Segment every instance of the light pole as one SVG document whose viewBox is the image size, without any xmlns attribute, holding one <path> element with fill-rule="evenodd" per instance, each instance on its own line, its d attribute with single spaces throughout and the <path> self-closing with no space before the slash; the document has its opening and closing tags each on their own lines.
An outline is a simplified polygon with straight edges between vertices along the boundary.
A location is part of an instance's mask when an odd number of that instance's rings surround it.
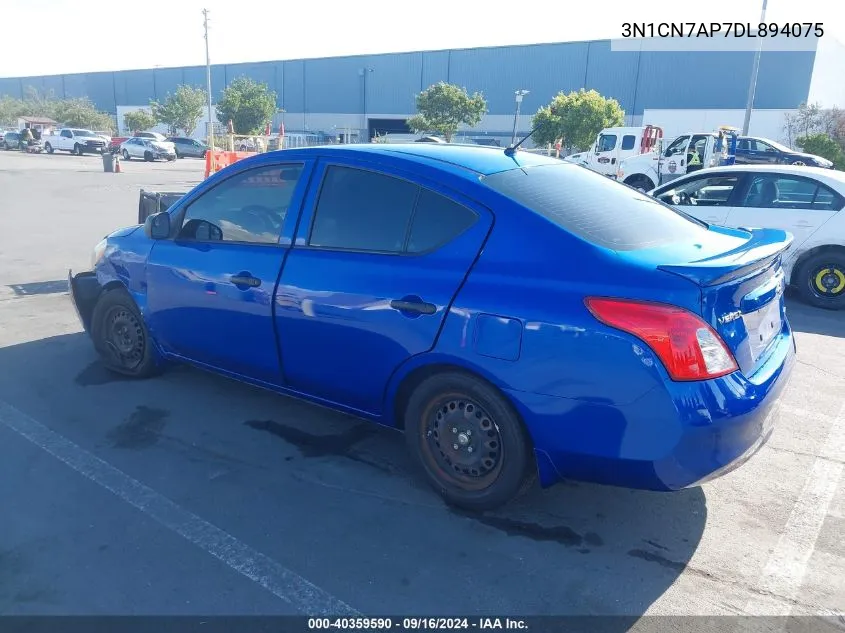
<svg viewBox="0 0 845 633">
<path fill-rule="evenodd" d="M 367 137 L 366 142 L 369 142 L 369 128 L 367 114 L 367 77 L 369 73 L 373 73 L 374 69 L 370 67 L 365 67 L 360 69 L 359 70 L 359 74 L 363 80 L 363 85 L 362 89 L 363 93 L 363 107 L 364 129 Z"/>
<path fill-rule="evenodd" d="M 204 35 L 205 41 L 206 63 L 207 97 L 208 101 L 207 105 L 208 109 L 208 145 L 209 151 L 213 152 L 214 148 L 214 137 L 212 113 L 211 71 L 209 51 L 208 30 L 208 10 L 203 8 L 204 22 Z"/>
<path fill-rule="evenodd" d="M 763 39 L 759 37 L 758 33 L 759 42 L 754 58 L 748 94 L 748 98 L 744 117 L 744 121 L 742 131 L 742 136 L 747 136 L 749 132 L 750 119 L 752 111 L 761 56 Z M 760 21 L 761 24 L 765 24 L 765 16 L 767 4 L 767 0 L 763 0 L 762 11 Z"/>
<path fill-rule="evenodd" d="M 512 139 L 511 145 L 513 146 L 516 142 L 517 129 L 519 116 L 520 116 L 521 104 L 525 95 L 529 94 L 530 91 L 521 89 L 516 91 L 515 92 L 516 110 L 515 110 L 513 126 Z"/>
</svg>

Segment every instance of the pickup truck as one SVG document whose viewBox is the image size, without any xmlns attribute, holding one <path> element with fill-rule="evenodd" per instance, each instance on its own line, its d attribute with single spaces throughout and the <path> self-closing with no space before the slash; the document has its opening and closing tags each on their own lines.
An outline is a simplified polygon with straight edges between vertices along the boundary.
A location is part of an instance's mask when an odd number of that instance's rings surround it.
<svg viewBox="0 0 845 633">
<path fill-rule="evenodd" d="M 42 138 L 44 149 L 51 154 L 57 151 L 66 151 L 80 156 L 86 153 L 98 153 L 102 154 L 105 150 L 107 145 L 104 139 L 100 136 L 89 130 L 74 128 L 63 128 L 57 133 L 46 134 Z"/>
</svg>

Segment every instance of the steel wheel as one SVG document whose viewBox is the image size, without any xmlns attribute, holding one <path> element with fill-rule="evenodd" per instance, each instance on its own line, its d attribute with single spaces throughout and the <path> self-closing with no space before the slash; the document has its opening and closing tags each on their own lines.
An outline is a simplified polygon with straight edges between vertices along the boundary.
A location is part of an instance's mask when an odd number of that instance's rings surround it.
<svg viewBox="0 0 845 633">
<path fill-rule="evenodd" d="M 504 456 L 501 435 L 495 421 L 479 404 L 468 398 L 456 394 L 432 403 L 424 415 L 425 423 L 419 427 L 424 436 L 423 441 L 423 453 L 428 462 L 453 484 L 465 490 L 481 490 L 490 486 L 497 478 L 501 470 Z"/>
<path fill-rule="evenodd" d="M 122 306 L 117 305 L 109 308 L 104 317 L 103 326 L 103 342 L 112 355 L 114 362 L 124 369 L 131 371 L 137 369 L 144 360 L 144 354 L 146 347 L 146 338 L 143 326 L 137 316 Z"/>
<path fill-rule="evenodd" d="M 845 291 L 845 268 L 838 265 L 825 263 L 824 265 L 814 267 L 809 279 L 813 293 L 820 298 L 836 298 L 842 296 Z"/>
<path fill-rule="evenodd" d="M 806 166 L 806 164 L 804 161 L 800 160 L 796 160 L 795 162 L 794 160 L 791 164 L 795 166 Z"/>
<path fill-rule="evenodd" d="M 513 407 L 497 389 L 478 377 L 460 372 L 443 372 L 430 376 L 414 387 L 409 396 L 405 414 L 405 438 L 409 449 L 432 487 L 451 505 L 472 511 L 487 511 L 507 503 L 528 489 L 537 472 L 529 437 Z"/>
</svg>

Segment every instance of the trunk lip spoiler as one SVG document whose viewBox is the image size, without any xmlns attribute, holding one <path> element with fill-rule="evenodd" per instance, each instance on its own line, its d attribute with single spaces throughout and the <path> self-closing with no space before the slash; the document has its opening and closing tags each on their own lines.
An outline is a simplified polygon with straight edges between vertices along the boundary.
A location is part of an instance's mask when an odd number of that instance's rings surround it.
<svg viewBox="0 0 845 633">
<path fill-rule="evenodd" d="M 712 286 L 748 276 L 754 272 L 764 269 L 775 263 L 780 262 L 784 253 L 792 244 L 794 238 L 790 232 L 774 229 L 751 229 L 752 238 L 741 247 L 712 257 L 683 264 L 657 265 L 658 270 L 674 274 L 692 281 L 701 286 Z"/>
</svg>

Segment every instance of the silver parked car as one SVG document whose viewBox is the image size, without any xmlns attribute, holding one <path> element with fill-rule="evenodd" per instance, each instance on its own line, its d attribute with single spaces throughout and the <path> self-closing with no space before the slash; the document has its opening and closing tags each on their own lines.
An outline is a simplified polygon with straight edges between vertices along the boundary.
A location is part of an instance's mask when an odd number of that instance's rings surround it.
<svg viewBox="0 0 845 633">
<path fill-rule="evenodd" d="M 148 138 L 136 137 L 131 137 L 122 143 L 120 147 L 120 152 L 125 160 L 129 160 L 133 158 L 140 158 L 146 161 L 153 161 L 157 159 L 165 159 L 169 161 L 175 161 L 177 156 L 174 144 L 167 141 Z"/>
</svg>

